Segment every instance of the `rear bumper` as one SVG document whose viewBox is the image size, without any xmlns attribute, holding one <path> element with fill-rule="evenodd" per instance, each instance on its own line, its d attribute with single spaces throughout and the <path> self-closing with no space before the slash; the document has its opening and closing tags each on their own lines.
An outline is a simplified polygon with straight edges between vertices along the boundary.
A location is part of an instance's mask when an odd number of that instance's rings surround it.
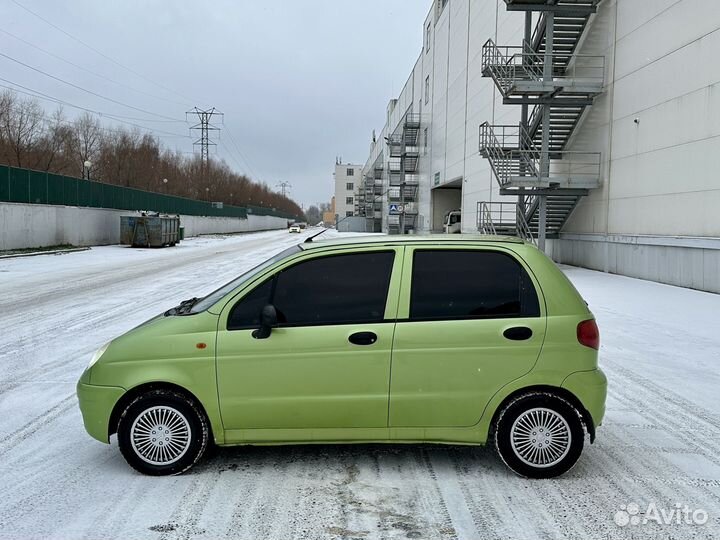
<svg viewBox="0 0 720 540">
<path fill-rule="evenodd" d="M 593 429 L 601 425 L 605 412 L 605 408 L 607 392 L 607 379 L 602 370 L 598 368 L 597 370 L 576 372 L 568 376 L 563 382 L 561 386 L 569 391 L 579 399 L 589 414 L 593 422 Z"/>
<path fill-rule="evenodd" d="M 114 407 L 122 395 L 125 393 L 125 389 L 118 387 L 113 387 L 92 385 L 79 382 L 77 386 L 77 394 L 85 428 L 89 435 L 98 440 L 105 443 L 109 443 L 109 420 Z"/>
</svg>

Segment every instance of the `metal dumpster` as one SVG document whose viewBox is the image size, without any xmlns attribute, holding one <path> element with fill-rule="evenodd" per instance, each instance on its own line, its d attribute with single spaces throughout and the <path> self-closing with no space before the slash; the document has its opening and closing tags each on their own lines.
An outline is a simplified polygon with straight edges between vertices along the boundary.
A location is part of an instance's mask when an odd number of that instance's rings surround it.
<svg viewBox="0 0 720 540">
<path fill-rule="evenodd" d="M 153 215 L 143 215 L 139 216 L 121 216 L 121 244 L 130 245 L 136 247 L 153 247 L 174 246 L 179 240 L 180 218 L 167 216 Z"/>
</svg>

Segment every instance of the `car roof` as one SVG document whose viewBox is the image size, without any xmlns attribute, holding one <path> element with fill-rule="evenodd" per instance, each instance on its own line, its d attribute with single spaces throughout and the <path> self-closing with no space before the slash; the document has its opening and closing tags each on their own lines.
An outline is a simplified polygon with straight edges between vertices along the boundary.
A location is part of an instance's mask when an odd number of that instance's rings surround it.
<svg viewBox="0 0 720 540">
<path fill-rule="evenodd" d="M 447 234 L 421 235 L 386 235 L 377 234 L 373 235 L 363 235 L 324 239 L 319 238 L 307 240 L 298 246 L 305 251 L 317 248 L 369 245 L 411 245 L 419 243 L 427 243 L 439 245 L 446 245 L 476 243 L 501 243 L 524 244 L 523 240 L 517 237 L 493 235 L 465 234 L 451 235 Z"/>
</svg>

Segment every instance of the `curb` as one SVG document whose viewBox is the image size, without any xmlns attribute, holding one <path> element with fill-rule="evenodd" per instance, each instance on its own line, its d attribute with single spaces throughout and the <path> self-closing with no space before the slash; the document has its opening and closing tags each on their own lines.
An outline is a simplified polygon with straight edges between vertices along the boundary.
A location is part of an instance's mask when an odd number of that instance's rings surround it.
<svg viewBox="0 0 720 540">
<path fill-rule="evenodd" d="M 41 251 L 33 252 L 21 253 L 5 255 L 0 255 L 0 260 L 5 259 L 36 256 L 43 255 L 52 255 L 85 251 L 92 249 L 89 247 L 80 247 L 78 248 L 74 248 L 58 250 Z"/>
</svg>

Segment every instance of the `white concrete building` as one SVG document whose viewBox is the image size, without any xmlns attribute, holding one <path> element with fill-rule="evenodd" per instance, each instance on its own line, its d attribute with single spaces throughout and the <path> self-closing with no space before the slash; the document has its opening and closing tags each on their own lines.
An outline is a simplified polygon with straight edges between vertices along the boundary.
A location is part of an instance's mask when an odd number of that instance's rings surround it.
<svg viewBox="0 0 720 540">
<path fill-rule="evenodd" d="M 496 230 L 522 233 L 524 221 L 537 242 L 543 213 L 546 221 L 547 251 L 558 261 L 720 293 L 720 177 L 712 167 L 720 146 L 720 11 L 712 0 L 434 0 L 424 24 L 422 50 L 400 95 L 388 102 L 387 120 L 363 168 L 363 207 L 369 226 L 386 231 L 441 232 L 444 213 L 461 208 L 464 232 Z M 499 216 L 501 208 L 511 219 Z"/>
<path fill-rule="evenodd" d="M 339 159 L 336 163 L 333 175 L 335 184 L 335 211 L 338 221 L 346 217 L 350 217 L 356 215 L 356 193 L 362 177 L 362 165 L 343 163 Z"/>
</svg>

